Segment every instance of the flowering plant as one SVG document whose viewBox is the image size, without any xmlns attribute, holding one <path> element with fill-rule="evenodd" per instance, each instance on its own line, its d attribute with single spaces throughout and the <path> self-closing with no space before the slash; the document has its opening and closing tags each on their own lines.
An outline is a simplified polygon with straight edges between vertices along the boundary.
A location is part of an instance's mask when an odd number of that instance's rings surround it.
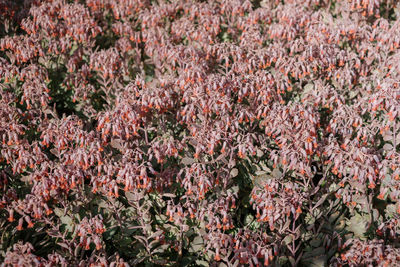
<svg viewBox="0 0 400 267">
<path fill-rule="evenodd" d="M 400 59 L 400 9 L 393 0 L 228 0 L 199 1 L 195 0 L 17 0 L 0 0 L 0 259 L 4 266 L 126 266 L 135 265 L 158 266 L 364 266 L 399 266 L 400 165 L 400 91 L 399 87 Z"/>
</svg>

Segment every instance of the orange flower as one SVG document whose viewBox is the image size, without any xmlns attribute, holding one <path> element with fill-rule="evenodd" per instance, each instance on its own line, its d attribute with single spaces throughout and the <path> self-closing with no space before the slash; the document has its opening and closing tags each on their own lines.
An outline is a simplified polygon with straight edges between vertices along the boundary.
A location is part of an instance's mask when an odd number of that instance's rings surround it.
<svg viewBox="0 0 400 267">
<path fill-rule="evenodd" d="M 22 227 L 23 222 L 23 218 L 20 218 L 19 221 L 17 228 L 18 231 L 22 231 L 23 229 L 23 225 Z"/>
</svg>

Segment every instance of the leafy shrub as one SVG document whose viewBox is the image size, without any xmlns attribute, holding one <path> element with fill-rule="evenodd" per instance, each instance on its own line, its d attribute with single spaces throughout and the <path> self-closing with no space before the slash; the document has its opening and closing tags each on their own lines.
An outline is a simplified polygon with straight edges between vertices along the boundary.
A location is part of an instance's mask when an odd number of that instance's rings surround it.
<svg viewBox="0 0 400 267">
<path fill-rule="evenodd" d="M 7 266 L 129 266 L 270 266 L 396 266 L 400 264 L 399 236 L 400 192 L 399 116 L 400 112 L 400 42 L 399 9 L 393 0 L 326 0 L 256 1 L 234 0 L 225 1 L 75 0 L 0 0 L 0 223 L 1 227 L 0 260 Z"/>
</svg>

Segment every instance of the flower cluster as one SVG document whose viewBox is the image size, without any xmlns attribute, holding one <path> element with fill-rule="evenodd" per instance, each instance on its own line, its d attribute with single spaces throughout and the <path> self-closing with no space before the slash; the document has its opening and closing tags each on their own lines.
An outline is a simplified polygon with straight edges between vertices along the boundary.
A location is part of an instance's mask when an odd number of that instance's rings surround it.
<svg viewBox="0 0 400 267">
<path fill-rule="evenodd" d="M 332 265 L 337 266 L 347 265 L 350 266 L 365 266 L 369 265 L 384 266 L 395 266 L 399 264 L 400 260 L 400 252 L 398 248 L 393 247 L 390 245 L 385 245 L 382 241 L 376 240 L 367 241 L 353 240 L 349 240 L 347 245 L 345 242 L 344 247 L 349 244 L 350 249 L 343 253 L 342 253 L 340 258 Z"/>
<path fill-rule="evenodd" d="M 167 1 L 129 0 L 0 0 L 0 223 L 3 233 L 0 240 L 0 259 L 6 265 L 61 266 L 114 265 L 192 265 L 205 266 L 218 264 L 259 266 L 332 264 L 337 265 L 399 265 L 396 246 L 399 236 L 398 222 L 400 211 L 400 79 L 400 12 L 397 2 L 392 0 L 289 0 L 285 1 L 215 0 L 208 1 L 188 0 Z"/>
</svg>

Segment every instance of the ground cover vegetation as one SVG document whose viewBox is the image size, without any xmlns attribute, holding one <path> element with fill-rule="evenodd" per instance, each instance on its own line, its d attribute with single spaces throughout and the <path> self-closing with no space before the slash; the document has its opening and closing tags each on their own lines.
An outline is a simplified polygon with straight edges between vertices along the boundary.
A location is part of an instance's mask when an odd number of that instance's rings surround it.
<svg viewBox="0 0 400 267">
<path fill-rule="evenodd" d="M 186 0 L 74 0 L 0 0 L 0 262 L 8 266 L 399 266 L 400 165 L 400 88 L 400 10 L 394 0 L 297 0 L 278 1 L 212 0 L 208 1 Z"/>
</svg>

